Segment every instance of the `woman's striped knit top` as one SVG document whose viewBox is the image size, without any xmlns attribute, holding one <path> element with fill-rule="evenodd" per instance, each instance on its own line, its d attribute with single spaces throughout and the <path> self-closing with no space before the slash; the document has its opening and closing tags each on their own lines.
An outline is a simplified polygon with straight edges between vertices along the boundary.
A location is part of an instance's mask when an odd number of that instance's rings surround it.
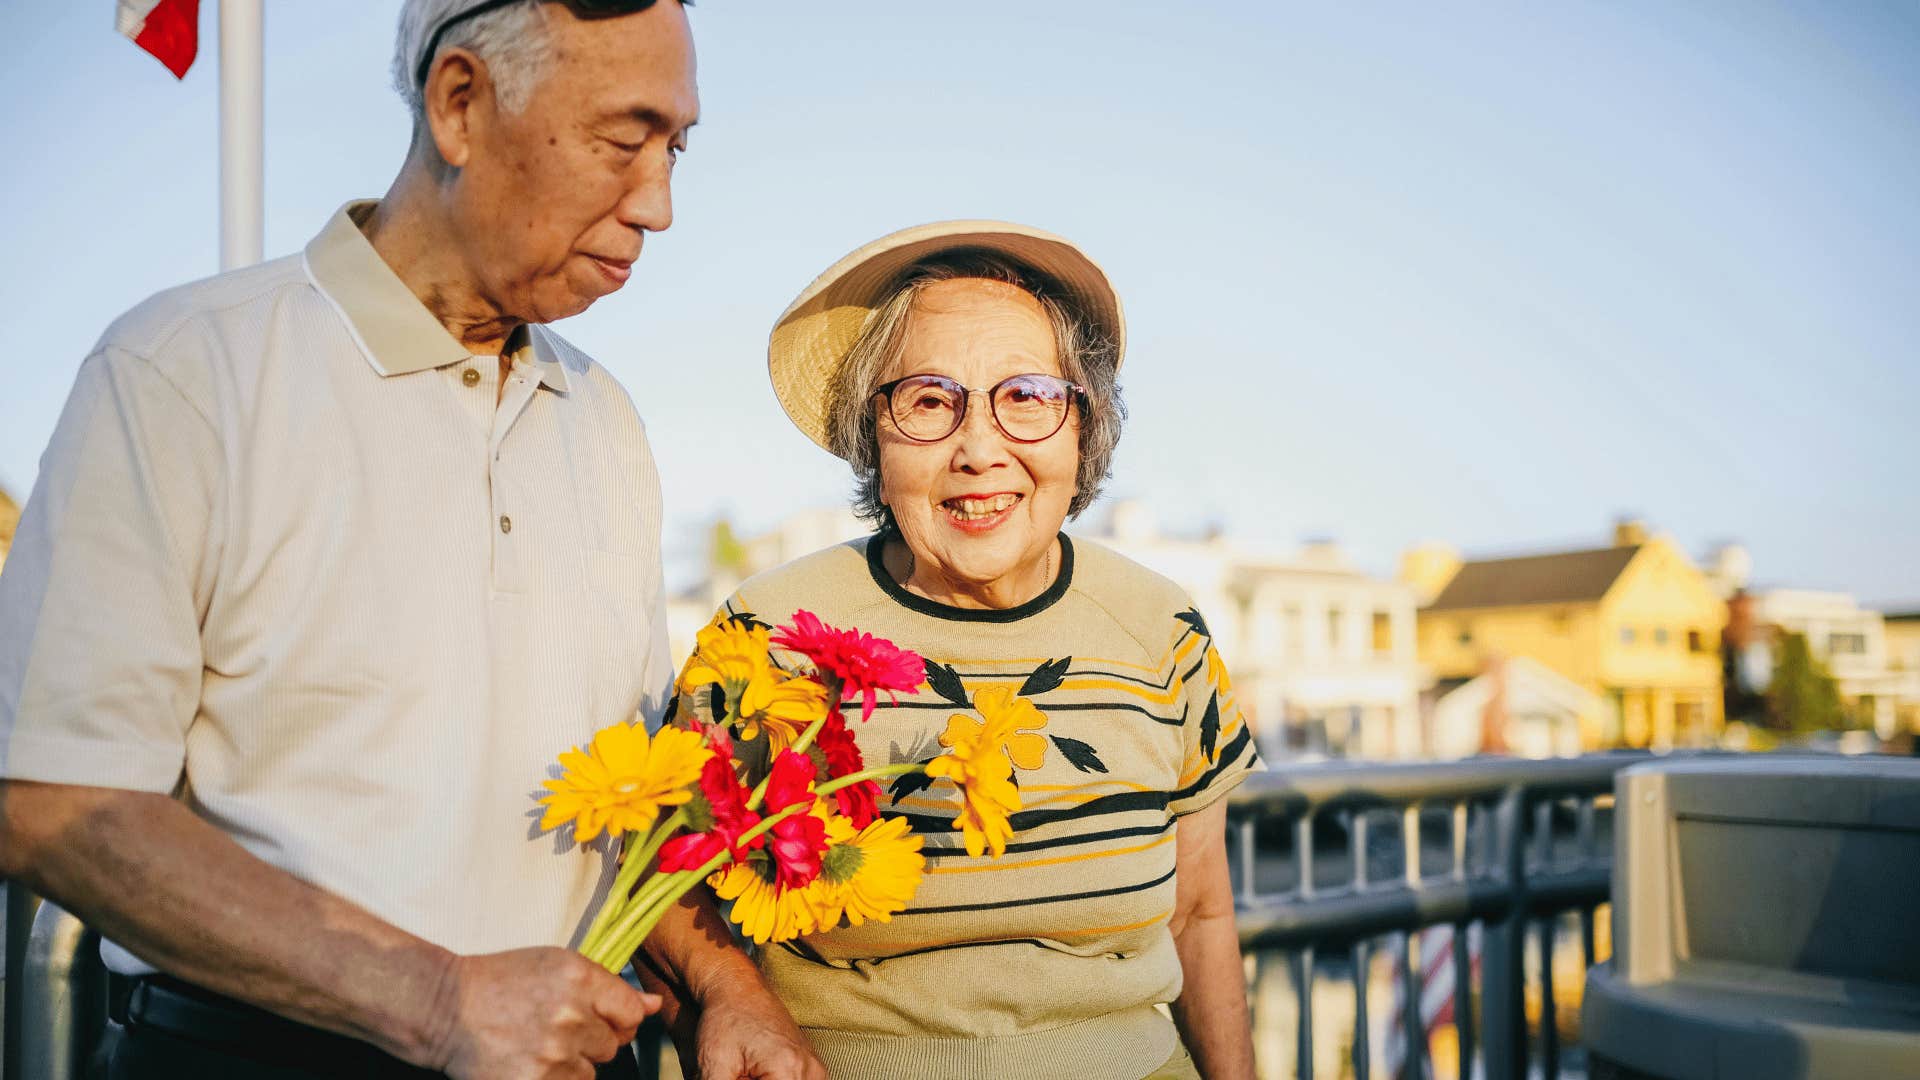
<svg viewBox="0 0 1920 1080">
<path fill-rule="evenodd" d="M 1177 585 L 1105 548 L 1061 536 L 1061 573 L 1046 592 L 1018 608 L 985 611 L 950 608 L 905 591 L 880 566 L 881 543 L 865 538 L 824 550 L 747 581 L 728 602 L 729 611 L 779 625 L 804 608 L 833 625 L 877 634 L 926 657 L 929 680 L 917 695 L 886 701 L 862 725 L 857 701 L 845 709 L 868 764 L 919 761 L 941 751 L 936 740 L 956 711 L 973 717 L 973 694 L 988 686 L 1008 687 L 1044 714 L 1045 753 L 1038 768 L 1015 770 L 1024 808 L 1012 820 L 1016 832 L 1001 859 L 968 857 L 955 821 L 960 796 L 946 780 L 880 802 L 882 814 L 905 814 L 924 839 L 928 873 L 910 907 L 889 922 L 837 929 L 761 950 L 763 970 L 837 1077 L 1136 1079 L 1154 1070 L 1175 1048 L 1172 1026 L 1154 1006 L 1178 996 L 1183 975 L 1167 923 L 1175 901 L 1175 819 L 1212 804 L 1258 766 L 1257 755 L 1206 623 Z"/>
</svg>

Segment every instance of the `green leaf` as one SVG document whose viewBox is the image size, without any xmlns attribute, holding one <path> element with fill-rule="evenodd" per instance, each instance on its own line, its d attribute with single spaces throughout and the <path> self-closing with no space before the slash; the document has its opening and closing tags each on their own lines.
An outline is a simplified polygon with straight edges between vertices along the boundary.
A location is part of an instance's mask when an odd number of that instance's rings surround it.
<svg viewBox="0 0 1920 1080">
<path fill-rule="evenodd" d="M 1059 735 L 1054 735 L 1050 737 L 1067 761 L 1081 772 L 1109 773 L 1108 769 L 1101 760 L 1092 746 L 1082 741 Z"/>
<path fill-rule="evenodd" d="M 1030 674 L 1020 687 L 1018 696 L 1029 697 L 1044 693 L 1058 687 L 1063 680 L 1073 657 L 1069 656 L 1056 661 L 1045 661 Z"/>
<path fill-rule="evenodd" d="M 971 704 L 964 685 L 959 675 L 952 667 L 930 660 L 925 663 L 927 680 L 931 688 L 943 698 L 963 708 L 970 708 Z"/>
</svg>

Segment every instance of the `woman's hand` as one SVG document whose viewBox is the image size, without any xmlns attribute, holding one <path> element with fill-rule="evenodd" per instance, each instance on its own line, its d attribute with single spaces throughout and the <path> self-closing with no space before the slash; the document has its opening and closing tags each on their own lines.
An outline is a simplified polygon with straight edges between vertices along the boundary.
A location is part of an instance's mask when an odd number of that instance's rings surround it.
<svg viewBox="0 0 1920 1080">
<path fill-rule="evenodd" d="M 1203 1077 L 1209 1080 L 1252 1080 L 1254 1073 L 1247 992 L 1235 921 L 1235 909 L 1225 847 L 1226 799 L 1219 799 L 1208 807 L 1177 820 L 1176 899 L 1170 927 L 1183 970 L 1183 991 L 1171 1005 L 1176 1024 Z"/>
</svg>

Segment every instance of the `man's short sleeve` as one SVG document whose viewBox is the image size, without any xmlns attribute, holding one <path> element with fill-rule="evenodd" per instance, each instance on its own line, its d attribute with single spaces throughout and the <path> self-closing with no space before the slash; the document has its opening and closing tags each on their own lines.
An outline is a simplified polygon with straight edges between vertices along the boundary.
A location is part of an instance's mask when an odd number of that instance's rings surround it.
<svg viewBox="0 0 1920 1080">
<path fill-rule="evenodd" d="M 1170 812 L 1177 817 L 1202 810 L 1230 791 L 1251 773 L 1262 768 L 1250 731 L 1232 689 L 1231 681 L 1203 619 L 1192 607 L 1178 617 L 1204 639 L 1204 649 L 1183 674 L 1182 701 L 1184 712 L 1185 754 L 1180 778 L 1170 804 Z"/>
<path fill-rule="evenodd" d="M 197 712 L 203 671 L 199 627 L 212 591 L 223 473 L 219 440 L 206 415 L 149 362 L 106 346 L 85 361 L 47 450 L 0 580 L 0 777 L 162 792 L 176 788 L 184 763 L 186 730 Z"/>
</svg>

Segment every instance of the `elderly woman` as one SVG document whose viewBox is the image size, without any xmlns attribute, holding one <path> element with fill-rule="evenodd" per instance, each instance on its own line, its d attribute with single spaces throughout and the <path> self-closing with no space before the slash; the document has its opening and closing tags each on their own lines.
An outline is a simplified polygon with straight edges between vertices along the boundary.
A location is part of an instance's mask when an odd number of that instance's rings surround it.
<svg viewBox="0 0 1920 1080">
<path fill-rule="evenodd" d="M 910 907 L 888 922 L 842 927 L 760 951 L 761 968 L 836 1077 L 990 1078 L 1252 1077 L 1248 1016 L 1224 847 L 1225 795 L 1258 762 L 1206 624 L 1178 586 L 1108 550 L 1063 535 L 1062 524 L 1091 504 L 1108 472 L 1124 414 L 1116 383 L 1124 336 L 1120 304 L 1102 271 L 1072 244 L 1033 229 L 995 222 L 952 222 L 907 229 L 859 249 L 813 282 L 773 331 L 769 364 L 776 395 L 803 433 L 853 466 L 856 509 L 879 527 L 872 537 L 827 549 L 746 582 L 727 608 L 782 623 L 800 609 L 889 638 L 928 659 L 928 687 L 851 725 L 870 764 L 927 758 L 951 718 L 1018 714 L 1013 764 L 1023 805 L 1001 857 L 970 857 L 960 840 L 958 793 L 943 779 L 882 805 L 924 837 L 928 873 Z"/>
</svg>

